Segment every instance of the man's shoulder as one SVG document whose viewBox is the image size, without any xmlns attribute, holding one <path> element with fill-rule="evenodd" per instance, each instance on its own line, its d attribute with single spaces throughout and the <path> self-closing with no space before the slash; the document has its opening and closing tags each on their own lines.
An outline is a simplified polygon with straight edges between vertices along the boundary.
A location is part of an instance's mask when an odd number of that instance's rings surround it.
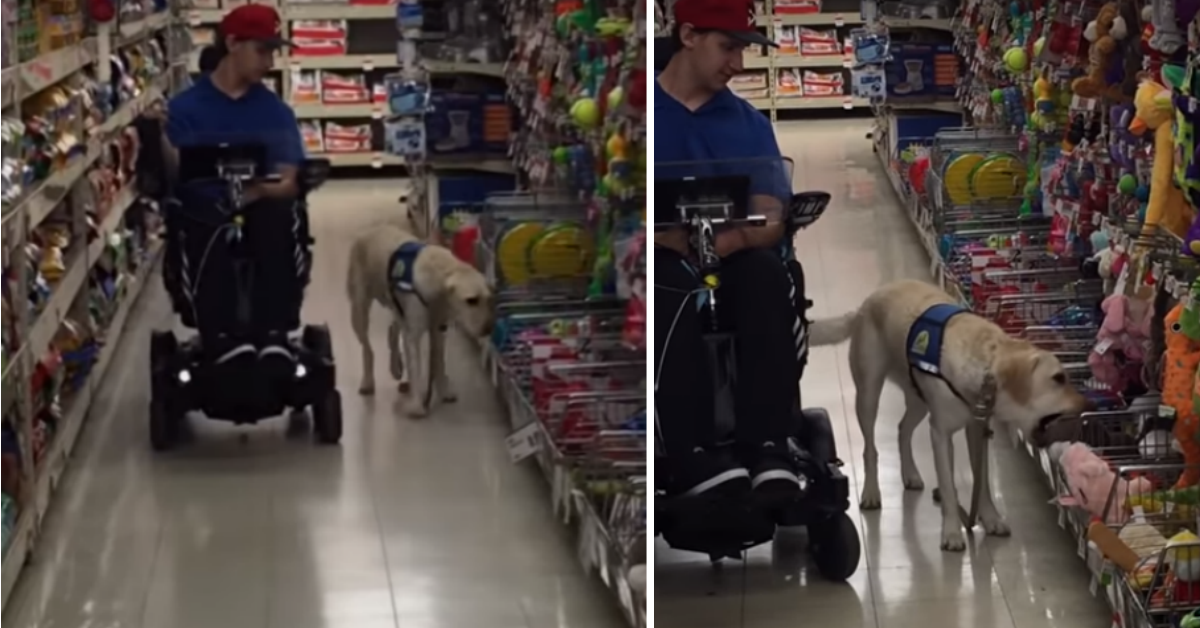
<svg viewBox="0 0 1200 628">
<path fill-rule="evenodd" d="M 727 88 L 725 95 L 729 102 L 728 106 L 740 116 L 747 126 L 757 129 L 771 129 L 770 121 L 766 116 L 747 100 L 737 95 Z"/>
</svg>

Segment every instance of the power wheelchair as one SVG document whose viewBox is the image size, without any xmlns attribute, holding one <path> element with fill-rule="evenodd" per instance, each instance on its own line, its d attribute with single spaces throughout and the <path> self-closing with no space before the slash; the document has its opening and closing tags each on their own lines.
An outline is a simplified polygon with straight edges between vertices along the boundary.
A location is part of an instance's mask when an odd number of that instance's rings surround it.
<svg viewBox="0 0 1200 628">
<path fill-rule="evenodd" d="M 182 341 L 173 331 L 155 331 L 151 343 L 150 441 L 157 452 L 178 446 L 187 414 L 198 410 L 208 417 L 243 425 L 311 408 L 313 430 L 319 444 L 338 444 L 342 436 L 342 398 L 336 387 L 336 371 L 330 330 L 324 325 L 305 325 L 299 335 L 301 302 L 311 274 L 312 246 L 305 198 L 327 180 L 330 164 L 325 160 L 309 160 L 302 165 L 299 176 L 300 193 L 296 201 L 260 201 L 245 207 L 243 196 L 248 185 L 279 179 L 267 174 L 265 146 L 224 144 L 180 149 L 180 183 L 166 208 L 166 252 L 163 277 L 175 311 L 185 327 L 198 332 Z"/>
<path fill-rule="evenodd" d="M 802 408 L 797 385 L 793 415 L 796 427 L 788 445 L 793 464 L 803 482 L 799 498 L 781 506 L 756 503 L 752 499 L 742 502 L 708 494 L 689 496 L 670 494 L 671 478 L 666 472 L 656 478 L 656 531 L 672 548 L 708 554 L 715 565 L 726 558 L 739 559 L 745 550 L 774 540 L 779 528 L 806 527 L 812 556 L 820 573 L 829 580 L 844 581 L 856 572 L 862 552 L 857 528 L 847 513 L 850 506 L 850 483 L 843 472 L 828 411 L 818 408 Z M 739 188 L 737 177 L 715 177 L 708 180 L 689 178 L 677 188 L 705 189 L 701 194 L 681 193 L 674 198 L 674 212 L 658 211 L 672 217 L 656 225 L 656 231 L 685 226 L 699 262 L 698 273 L 707 291 L 705 319 L 709 330 L 704 334 L 714 372 L 713 388 L 719 434 L 730 435 L 720 447 L 731 447 L 735 424 L 733 390 L 737 379 L 733 331 L 723 327 L 716 314 L 716 289 L 720 284 L 721 262 L 715 251 L 715 232 L 725 225 L 765 226 L 764 217 L 748 215 L 744 181 L 740 192 L 721 192 L 722 187 Z M 831 195 L 820 192 L 793 194 L 785 216 L 786 244 L 781 263 L 785 264 L 795 288 L 793 302 L 800 323 L 795 340 L 801 374 L 807 364 L 807 312 L 813 304 L 806 298 L 804 273 L 790 246 L 798 232 L 816 222 L 828 206 Z M 660 447 L 658 469 L 671 469 Z"/>
</svg>

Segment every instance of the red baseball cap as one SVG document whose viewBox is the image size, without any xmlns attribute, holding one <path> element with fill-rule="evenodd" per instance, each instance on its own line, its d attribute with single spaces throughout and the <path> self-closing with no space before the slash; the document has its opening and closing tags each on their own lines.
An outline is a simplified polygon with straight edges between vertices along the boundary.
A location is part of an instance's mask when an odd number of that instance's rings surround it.
<svg viewBox="0 0 1200 628">
<path fill-rule="evenodd" d="M 719 31 L 735 39 L 751 45 L 763 45 L 778 47 L 777 43 L 769 39 L 757 29 L 753 0 L 677 0 L 674 10 L 676 24 L 691 24 L 694 28 Z"/>
<path fill-rule="evenodd" d="M 289 41 L 282 37 L 282 21 L 277 11 L 271 6 L 259 4 L 247 4 L 234 9 L 225 15 L 220 25 L 220 34 L 225 37 L 234 37 L 239 39 L 264 42 L 279 47 L 291 45 Z"/>
</svg>

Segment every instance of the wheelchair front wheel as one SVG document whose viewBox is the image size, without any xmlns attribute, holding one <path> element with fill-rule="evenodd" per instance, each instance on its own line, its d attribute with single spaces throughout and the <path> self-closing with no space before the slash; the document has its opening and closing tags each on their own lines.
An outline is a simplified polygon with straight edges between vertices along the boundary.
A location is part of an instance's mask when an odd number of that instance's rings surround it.
<svg viewBox="0 0 1200 628">
<path fill-rule="evenodd" d="M 820 574 L 828 580 L 835 582 L 844 582 L 856 572 L 861 561 L 861 543 L 858 530 L 850 516 L 845 513 L 838 513 L 823 521 L 809 525 L 809 534 L 812 546 L 812 555 Z"/>
</svg>

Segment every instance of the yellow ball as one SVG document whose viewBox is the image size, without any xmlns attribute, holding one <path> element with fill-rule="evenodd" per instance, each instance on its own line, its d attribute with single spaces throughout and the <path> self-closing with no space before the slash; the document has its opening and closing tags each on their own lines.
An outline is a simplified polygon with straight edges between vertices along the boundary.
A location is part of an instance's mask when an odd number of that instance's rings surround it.
<svg viewBox="0 0 1200 628">
<path fill-rule="evenodd" d="M 621 86 L 616 87 L 608 94 L 607 103 L 609 111 L 614 111 L 620 108 L 624 101 L 624 91 Z"/>
<path fill-rule="evenodd" d="M 1034 44 L 1033 50 L 1033 54 L 1035 58 L 1040 58 L 1045 49 L 1047 42 L 1044 36 L 1037 39 Z"/>
<path fill-rule="evenodd" d="M 571 115 L 577 126 L 583 129 L 594 129 L 600 124 L 600 110 L 595 100 L 590 98 L 583 98 L 576 102 L 572 107 L 570 111 Z"/>
<path fill-rule="evenodd" d="M 1013 73 L 1020 73 L 1025 71 L 1028 66 L 1028 56 L 1024 49 L 1020 48 L 1011 48 L 1003 55 L 1003 61 L 1007 69 Z"/>
</svg>

